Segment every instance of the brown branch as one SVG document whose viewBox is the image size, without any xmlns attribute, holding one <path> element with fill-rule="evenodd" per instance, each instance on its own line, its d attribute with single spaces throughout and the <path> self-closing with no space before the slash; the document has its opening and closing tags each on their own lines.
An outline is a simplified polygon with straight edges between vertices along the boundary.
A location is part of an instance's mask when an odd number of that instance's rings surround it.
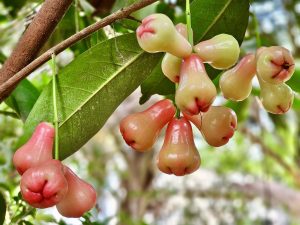
<svg viewBox="0 0 300 225">
<path fill-rule="evenodd" d="M 31 23 L 26 30 L 21 38 L 10 56 L 6 61 L 3 66 L 0 70 L 0 84 L 2 84 L 9 79 L 16 73 L 35 59 L 39 52 L 42 48 L 67 10 L 72 3 L 73 0 L 46 0 L 39 11 L 36 15 Z"/>
<path fill-rule="evenodd" d="M 110 24 L 111 24 L 117 20 L 122 19 L 128 17 L 132 13 L 140 9 L 157 1 L 158 0 L 142 0 L 138 2 L 120 10 L 89 26 L 65 40 L 60 43 L 47 51 L 40 56 L 29 64 L 0 86 L 0 103 L 7 97 L 19 82 L 25 78 L 32 72 L 50 59 L 53 53 L 58 54 L 79 41 L 87 37 L 98 30 Z"/>
</svg>

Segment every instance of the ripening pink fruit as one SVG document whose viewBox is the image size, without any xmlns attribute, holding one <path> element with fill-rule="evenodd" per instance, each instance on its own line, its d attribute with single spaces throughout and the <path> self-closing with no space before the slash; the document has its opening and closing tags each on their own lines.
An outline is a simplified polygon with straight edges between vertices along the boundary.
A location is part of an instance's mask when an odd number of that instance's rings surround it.
<svg viewBox="0 0 300 225">
<path fill-rule="evenodd" d="M 200 167 L 201 161 L 199 153 L 196 148 L 193 137 L 192 128 L 189 122 L 186 118 L 183 117 L 179 119 L 173 117 L 172 121 L 168 125 L 166 132 L 166 134 L 162 148 L 159 153 L 157 160 L 157 165 L 160 171 L 169 174 L 173 174 L 177 176 L 182 176 L 191 173 L 195 171 Z"/>
<path fill-rule="evenodd" d="M 289 80 L 293 74 L 295 70 L 295 63 L 293 57 L 288 49 L 278 46 L 274 46 L 270 47 L 265 47 L 259 50 L 257 54 L 257 64 L 256 66 L 257 70 L 257 74 L 260 78 L 266 82 L 273 84 L 279 84 L 285 82 Z"/>
<path fill-rule="evenodd" d="M 200 111 L 204 112 L 208 110 L 210 106 L 213 102 L 217 94 L 217 90 L 213 83 L 210 79 L 207 74 L 203 63 L 199 56 L 195 54 L 193 54 L 188 57 L 184 59 L 181 67 L 179 84 L 176 92 L 175 99 L 176 104 L 182 112 L 187 114 L 194 115 L 199 114 Z"/>
<path fill-rule="evenodd" d="M 27 143 L 26 143 L 16 151 L 13 157 L 13 163 L 18 172 L 22 175 L 26 170 L 32 167 L 40 165 L 45 162 L 53 158 L 52 155 L 52 151 L 55 131 L 53 125 L 49 123 L 41 122 L 36 128 L 32 136 Z"/>
<path fill-rule="evenodd" d="M 134 149 L 138 151 L 144 151 L 148 150 L 152 147 L 155 142 L 160 131 L 175 115 L 176 109 L 171 100 L 167 99 L 158 102 L 153 105 L 144 111 L 132 114 L 124 118 L 120 123 L 120 131 L 126 143 Z"/>
<path fill-rule="evenodd" d="M 253 54 L 249 54 L 244 57 L 241 60 L 236 66 L 222 74 L 220 78 L 219 85 L 224 97 L 231 100 L 236 101 L 242 101 L 246 99 L 250 94 L 252 89 L 252 80 L 255 75 L 256 71 L 256 66 L 255 55 Z"/>
<path fill-rule="evenodd" d="M 65 166 L 66 172 L 65 176 L 67 180 L 68 184 L 68 191 L 64 198 L 56 205 L 57 209 L 62 216 L 73 218 L 79 218 L 85 213 L 92 209 L 96 205 L 97 195 L 95 189 L 89 184 L 83 180 L 78 177 L 70 168 L 66 167 Z"/>
<path fill-rule="evenodd" d="M 162 61 L 161 66 L 163 74 L 173 82 L 176 83 L 180 82 L 179 81 L 179 77 L 182 60 L 182 59 L 175 56 L 169 53 L 166 53 Z M 188 34 L 187 28 L 185 24 L 180 23 L 175 26 L 175 27 L 178 32 L 187 40 Z"/>
<path fill-rule="evenodd" d="M 261 93 L 260 98 L 262 103 L 265 110 L 273 114 L 283 114 L 287 112 L 291 107 L 293 103 L 294 97 L 294 93 L 293 91 L 288 85 L 284 83 L 276 84 L 271 84 L 260 80 Z"/>
<path fill-rule="evenodd" d="M 27 203 L 36 208 L 46 208 L 54 206 L 64 198 L 68 190 L 68 185 L 67 181 L 65 177 L 65 171 L 63 166 L 61 162 L 57 160 L 52 159 L 45 162 L 41 165 L 36 166 L 29 169 L 22 175 L 20 184 L 22 197 Z"/>
<path fill-rule="evenodd" d="M 200 57 L 203 61 L 208 63 L 213 67 L 217 69 L 227 69 L 234 65 L 237 61 L 239 57 L 240 52 L 240 48 L 238 43 L 236 39 L 232 36 L 227 34 L 220 34 L 208 40 L 204 41 L 201 42 L 194 46 L 194 50 Z"/>
<path fill-rule="evenodd" d="M 152 14 L 142 20 L 142 24 L 138 27 L 136 33 L 138 42 L 141 48 L 147 52 L 151 53 L 162 52 L 167 52 L 175 56 L 182 58 L 186 57 L 192 53 L 192 47 L 188 41 L 178 32 L 176 30 L 173 23 L 166 15 L 162 14 Z"/>
<path fill-rule="evenodd" d="M 228 107 L 222 106 L 211 106 L 208 111 L 199 115 L 192 116 L 184 114 L 184 116 L 194 124 L 201 132 L 204 138 L 209 145 L 216 147 L 218 147 L 226 144 L 232 136 L 233 136 L 237 126 L 237 117 L 234 111 Z"/>
</svg>

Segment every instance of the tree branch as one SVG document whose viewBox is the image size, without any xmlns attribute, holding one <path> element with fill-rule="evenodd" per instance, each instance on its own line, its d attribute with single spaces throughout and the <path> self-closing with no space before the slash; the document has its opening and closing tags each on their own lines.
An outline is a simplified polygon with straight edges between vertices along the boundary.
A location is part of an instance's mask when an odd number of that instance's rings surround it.
<svg viewBox="0 0 300 225">
<path fill-rule="evenodd" d="M 50 59 L 52 54 L 55 53 L 56 55 L 60 53 L 69 47 L 73 45 L 79 41 L 87 37 L 98 30 L 110 24 L 111 24 L 117 20 L 122 19 L 128 17 L 132 13 L 140 9 L 157 1 L 158 0 L 142 0 L 138 2 L 120 10 L 89 26 L 65 40 L 60 43 L 47 51 L 40 56 L 29 64 L 0 86 L 0 102 L 2 102 L 11 92 L 19 82 L 25 78 L 32 72 Z"/>
<path fill-rule="evenodd" d="M 39 11 L 36 15 L 31 23 L 26 30 L 21 38 L 10 56 L 5 62 L 3 66 L 0 70 L 0 84 L 2 84 L 10 78 L 16 73 L 35 59 L 39 52 L 51 35 L 55 28 L 66 12 L 71 4 L 73 0 L 46 0 Z"/>
</svg>

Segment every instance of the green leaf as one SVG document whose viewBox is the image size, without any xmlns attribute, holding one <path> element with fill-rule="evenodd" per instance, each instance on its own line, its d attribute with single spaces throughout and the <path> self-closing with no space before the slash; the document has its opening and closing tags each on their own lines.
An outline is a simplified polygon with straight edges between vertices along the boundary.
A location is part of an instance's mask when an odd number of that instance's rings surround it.
<svg viewBox="0 0 300 225">
<path fill-rule="evenodd" d="M 300 80 L 300 69 L 296 69 L 293 75 L 289 81 L 287 81 L 287 84 L 295 91 L 299 93 L 300 93 L 300 84 L 299 86 Z"/>
<path fill-rule="evenodd" d="M 248 23 L 249 13 L 249 0 L 222 0 L 214 1 L 198 0 L 194 0 L 191 6 L 192 24 L 194 35 L 195 44 L 202 40 L 209 39 L 216 35 L 221 33 L 225 33 L 233 35 L 238 41 L 241 44 L 243 40 Z"/>
<path fill-rule="evenodd" d="M 25 80 L 21 81 L 19 85 L 17 87 L 12 93 L 6 100 L 5 103 L 15 111 L 24 122 L 32 109 L 40 94 L 36 87 L 29 81 L 26 78 Z"/>
<path fill-rule="evenodd" d="M 0 224 L 3 224 L 5 219 L 6 209 L 6 202 L 4 197 L 2 193 L 0 191 Z"/>
<path fill-rule="evenodd" d="M 61 160 L 75 152 L 100 130 L 108 118 L 125 98 L 137 88 L 151 73 L 161 58 L 161 54 L 149 54 L 144 52 L 139 46 L 136 40 L 135 34 L 127 34 L 103 42 L 91 48 L 77 58 L 60 72 L 57 78 L 58 82 L 57 86 L 59 121 L 59 143 Z M 44 90 L 29 116 L 25 124 L 25 133 L 23 142 L 28 139 L 37 125 L 42 121 L 53 122 L 52 84 L 50 84 Z"/>
<path fill-rule="evenodd" d="M 216 35 L 222 33 L 232 34 L 238 41 L 241 45 L 247 28 L 249 13 L 249 1 L 247 0 L 242 1 L 238 0 L 220 0 L 216 1 L 194 0 L 191 5 L 192 25 L 195 43 L 211 38 Z M 140 100 L 140 103 L 143 103 L 149 99 L 153 94 L 168 95 L 174 94 L 174 84 L 166 81 L 160 68 L 158 66 L 142 86 L 142 91 L 143 95 Z M 214 69 L 208 65 L 206 65 L 207 72 L 211 79 L 215 79 L 219 75 L 220 71 Z"/>
<path fill-rule="evenodd" d="M 151 96 L 159 92 L 160 95 L 168 95 L 171 93 L 175 93 L 175 84 L 168 79 L 167 77 L 162 74 L 161 69 L 161 60 L 154 69 L 153 72 L 150 77 L 145 80 L 141 86 L 141 89 L 142 95 L 139 101 L 140 104 L 144 104 L 147 100 L 148 101 Z"/>
</svg>

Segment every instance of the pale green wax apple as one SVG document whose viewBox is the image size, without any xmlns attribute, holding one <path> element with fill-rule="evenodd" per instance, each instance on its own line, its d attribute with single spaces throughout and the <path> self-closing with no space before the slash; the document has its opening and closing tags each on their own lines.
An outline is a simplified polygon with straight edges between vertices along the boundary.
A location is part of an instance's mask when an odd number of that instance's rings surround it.
<svg viewBox="0 0 300 225">
<path fill-rule="evenodd" d="M 200 57 L 204 62 L 208 63 L 213 67 L 217 69 L 227 69 L 233 66 L 237 61 L 239 57 L 240 52 L 240 48 L 238 43 L 236 39 L 232 36 L 227 34 L 220 34 L 208 40 L 204 41 L 201 42 L 194 46 L 194 50 Z"/>
<path fill-rule="evenodd" d="M 166 52 L 171 54 L 180 58 L 186 57 L 190 55 L 192 51 L 192 47 L 188 41 L 176 30 L 173 23 L 166 15 L 162 14 L 153 14 L 143 19 L 142 24 L 137 28 L 136 34 L 138 42 L 141 48 L 146 51 L 150 53 L 162 52 Z"/>
<path fill-rule="evenodd" d="M 229 70 L 223 73 L 220 78 L 219 85 L 224 97 L 231 100 L 236 101 L 242 101 L 246 99 L 250 94 L 252 89 L 252 80 L 255 75 L 256 71 L 256 66 L 255 55 L 253 54 L 249 54 L 244 57 L 241 60 L 236 66 Z"/>
</svg>

